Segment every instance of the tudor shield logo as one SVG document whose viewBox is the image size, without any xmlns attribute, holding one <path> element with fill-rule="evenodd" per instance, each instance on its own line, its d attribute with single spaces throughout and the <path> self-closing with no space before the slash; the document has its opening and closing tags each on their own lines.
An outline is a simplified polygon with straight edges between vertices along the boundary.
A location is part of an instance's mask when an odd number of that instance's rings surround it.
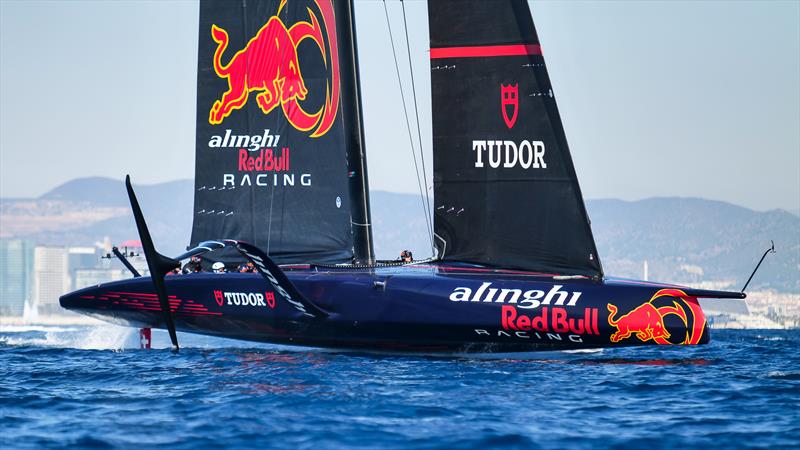
<svg viewBox="0 0 800 450">
<path fill-rule="evenodd" d="M 472 149 L 475 153 L 475 159 L 474 168 L 484 168 L 487 164 L 492 169 L 513 169 L 517 168 L 528 169 L 547 169 L 547 163 L 545 159 L 546 150 L 544 141 L 528 139 L 518 140 L 486 139 L 474 139 L 472 143 Z M 518 89 L 519 83 L 505 85 L 501 83 L 500 88 L 501 111 L 504 122 L 510 131 L 514 126 L 518 117 L 519 104 Z M 497 132 L 496 137 L 500 137 L 503 133 Z"/>
<path fill-rule="evenodd" d="M 260 292 L 230 292 L 219 290 L 213 290 L 213 298 L 220 307 L 224 305 L 231 306 L 267 306 L 271 309 L 275 309 L 275 296 L 274 292 L 267 291 L 262 293 Z"/>
<path fill-rule="evenodd" d="M 504 121 L 508 128 L 511 129 L 514 127 L 518 114 L 518 83 L 513 85 L 500 85 L 501 101 L 501 109 Z"/>
</svg>

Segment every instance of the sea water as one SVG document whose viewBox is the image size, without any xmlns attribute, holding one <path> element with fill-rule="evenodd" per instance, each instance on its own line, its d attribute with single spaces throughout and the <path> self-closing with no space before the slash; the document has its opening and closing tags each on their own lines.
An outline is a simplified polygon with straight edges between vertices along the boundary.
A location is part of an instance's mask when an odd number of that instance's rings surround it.
<svg viewBox="0 0 800 450">
<path fill-rule="evenodd" d="M 166 333 L 154 330 L 155 350 L 139 350 L 135 330 L 111 326 L 90 327 L 0 327 L 0 448 L 274 448 L 297 449 L 349 448 L 428 449 L 503 448 L 691 448 L 800 447 L 800 331 L 713 331 L 711 345 L 692 347 L 656 347 L 617 349 L 586 353 L 548 353 L 526 359 L 511 358 L 491 359 L 386 356 L 281 347 L 180 334 L 181 353 L 169 353 Z"/>
</svg>

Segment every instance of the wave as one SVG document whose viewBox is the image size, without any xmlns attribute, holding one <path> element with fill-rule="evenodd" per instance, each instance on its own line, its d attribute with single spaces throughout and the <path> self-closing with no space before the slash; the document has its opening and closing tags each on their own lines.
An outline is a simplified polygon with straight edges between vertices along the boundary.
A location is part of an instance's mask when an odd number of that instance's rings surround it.
<svg viewBox="0 0 800 450">
<path fill-rule="evenodd" d="M 68 328 L 56 326 L 40 325 L 0 325 L 0 333 L 14 333 L 37 332 L 64 332 L 77 331 L 78 327 L 70 327 Z"/>
<path fill-rule="evenodd" d="M 0 344 L 11 346 L 35 346 L 57 348 L 69 348 L 87 350 L 119 350 L 139 348 L 138 337 L 138 330 L 131 328 L 108 324 L 104 325 L 75 327 L 45 326 L 41 325 L 19 326 L 3 326 L 0 330 Z"/>
</svg>

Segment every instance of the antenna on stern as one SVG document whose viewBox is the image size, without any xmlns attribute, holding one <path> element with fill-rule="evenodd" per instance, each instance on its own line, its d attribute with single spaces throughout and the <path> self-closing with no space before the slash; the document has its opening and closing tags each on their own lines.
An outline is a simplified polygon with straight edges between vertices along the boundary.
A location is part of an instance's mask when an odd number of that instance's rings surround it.
<svg viewBox="0 0 800 450">
<path fill-rule="evenodd" d="M 774 241 L 771 240 L 771 247 L 765 251 L 760 260 L 751 274 L 741 291 L 743 294 L 744 292 L 765 258 L 769 253 L 775 253 Z"/>
</svg>

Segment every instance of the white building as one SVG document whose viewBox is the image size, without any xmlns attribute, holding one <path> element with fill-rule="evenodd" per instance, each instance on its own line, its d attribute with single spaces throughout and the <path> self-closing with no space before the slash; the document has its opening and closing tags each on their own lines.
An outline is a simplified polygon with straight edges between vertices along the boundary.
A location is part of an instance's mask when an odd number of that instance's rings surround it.
<svg viewBox="0 0 800 450">
<path fill-rule="evenodd" d="M 29 307 L 32 299 L 33 267 L 34 246 L 31 242 L 17 239 L 0 239 L 0 317 L 18 317 L 23 315 L 26 305 Z"/>
<path fill-rule="evenodd" d="M 40 316 L 61 315 L 65 312 L 59 305 L 59 297 L 70 290 L 70 277 L 68 265 L 68 253 L 66 247 L 38 246 L 34 250 L 34 271 L 33 302 Z"/>
<path fill-rule="evenodd" d="M 78 269 L 74 271 L 74 281 L 72 289 L 75 290 L 98 285 L 104 283 L 123 279 L 131 276 L 127 270 L 121 269 L 113 269 L 99 268 L 97 269 Z"/>
</svg>

